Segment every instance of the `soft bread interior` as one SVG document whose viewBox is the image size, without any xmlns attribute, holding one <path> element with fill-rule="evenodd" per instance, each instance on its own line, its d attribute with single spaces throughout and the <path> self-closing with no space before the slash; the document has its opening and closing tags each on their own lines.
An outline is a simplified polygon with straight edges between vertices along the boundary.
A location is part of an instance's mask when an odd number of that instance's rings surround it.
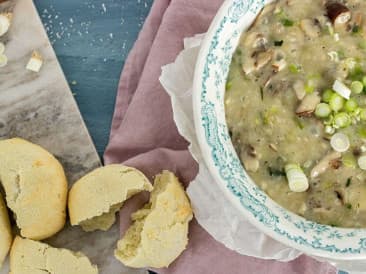
<svg viewBox="0 0 366 274">
<path fill-rule="evenodd" d="M 86 231 L 102 230 L 106 231 L 113 225 L 116 220 L 115 215 L 120 209 L 125 201 L 134 195 L 142 191 L 152 191 L 152 186 L 148 179 L 139 171 L 133 168 L 117 164 L 99 168 L 91 172 L 76 182 L 70 191 L 69 198 L 69 209 L 71 225 L 79 225 Z"/>
<path fill-rule="evenodd" d="M 116 220 L 116 214 L 121 208 L 123 203 L 118 203 L 120 204 L 112 205 L 110 208 L 109 212 L 103 214 L 87 220 L 81 222 L 80 225 L 84 231 L 89 232 L 97 230 L 107 231 L 115 222 Z"/>
<path fill-rule="evenodd" d="M 131 216 L 133 223 L 124 236 L 118 243 L 115 253 L 116 258 L 126 265 L 132 267 L 156 267 L 154 268 L 166 267 L 177 258 L 186 247 L 188 240 L 188 225 L 193 216 L 191 207 L 187 196 L 177 178 L 171 172 L 165 171 L 156 177 L 153 190 L 150 198 L 150 202 Z"/>
</svg>

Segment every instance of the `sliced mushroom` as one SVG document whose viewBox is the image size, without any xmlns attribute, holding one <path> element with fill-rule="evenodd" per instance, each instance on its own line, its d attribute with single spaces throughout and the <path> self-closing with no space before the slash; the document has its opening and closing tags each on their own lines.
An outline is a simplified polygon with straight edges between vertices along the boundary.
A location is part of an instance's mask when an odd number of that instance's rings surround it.
<svg viewBox="0 0 366 274">
<path fill-rule="evenodd" d="M 267 94 L 275 95 L 288 90 L 290 82 L 288 80 L 282 79 L 277 79 L 273 77 L 271 77 L 269 82 L 264 88 L 266 94 L 269 93 Z"/>
<path fill-rule="evenodd" d="M 325 5 L 328 17 L 334 25 L 342 25 L 348 22 L 351 18 L 351 11 L 344 4 L 337 1 L 335 1 L 329 0 Z"/>
<path fill-rule="evenodd" d="M 278 61 L 274 61 L 276 62 L 272 63 L 272 66 L 275 72 L 278 72 L 282 70 L 287 66 L 287 62 L 283 59 L 282 59 Z"/>
<path fill-rule="evenodd" d="M 259 70 L 268 64 L 271 60 L 273 56 L 273 52 L 272 50 L 268 50 L 264 52 L 254 52 L 251 57 L 246 59 L 242 66 L 242 68 L 245 74 L 249 74 L 254 71 L 258 71 Z"/>
<path fill-rule="evenodd" d="M 264 36 L 263 34 L 256 32 L 253 32 L 249 33 L 244 42 L 244 46 L 248 48 L 260 49 L 264 51 L 266 50 L 266 47 L 268 43 L 268 41 Z"/>
<path fill-rule="evenodd" d="M 242 159 L 244 165 L 246 170 L 250 172 L 256 172 L 259 168 L 259 160 L 254 158 L 244 158 L 246 159 Z"/>
<path fill-rule="evenodd" d="M 315 110 L 317 105 L 320 103 L 321 99 L 318 92 L 314 92 L 310 94 L 308 94 L 305 96 L 296 110 L 296 114 L 299 116 L 310 116 Z"/>
<path fill-rule="evenodd" d="M 248 145 L 247 148 L 247 154 L 252 157 L 254 158 L 257 157 L 257 153 L 255 149 L 252 145 Z"/>
<path fill-rule="evenodd" d="M 277 146 L 271 143 L 270 145 L 269 143 L 269 148 L 275 152 L 278 152 L 278 150 Z"/>
<path fill-rule="evenodd" d="M 303 19 L 302 21 L 301 19 L 300 26 L 301 28 L 308 37 L 313 38 L 319 37 L 321 32 L 318 21 L 315 21 L 311 19 Z"/>
<path fill-rule="evenodd" d="M 258 155 L 255 149 L 252 145 L 249 144 L 241 150 L 240 157 L 247 171 L 254 172 L 256 172 L 259 168 L 259 162 Z"/>
<path fill-rule="evenodd" d="M 330 166 L 331 168 L 331 162 L 335 160 L 337 160 L 341 158 L 341 153 L 337 152 L 332 152 L 328 154 L 323 158 L 323 159 L 319 161 L 317 165 L 313 167 L 313 168 L 311 171 L 311 178 L 315 178 L 326 171 Z"/>
<path fill-rule="evenodd" d="M 298 99 L 299 100 L 303 100 L 306 94 L 305 88 L 305 84 L 304 83 L 302 80 L 296 80 L 294 84 L 293 83 L 293 88 L 295 92 L 296 96 Z"/>
<path fill-rule="evenodd" d="M 329 23 L 329 18 L 325 15 L 318 15 L 320 16 L 316 16 L 314 20 L 315 20 L 314 23 L 322 28 L 326 28 Z"/>
<path fill-rule="evenodd" d="M 255 64 L 255 60 L 252 58 L 246 58 L 242 65 L 242 69 L 245 74 L 250 74 L 252 72 L 256 69 Z"/>
<path fill-rule="evenodd" d="M 260 11 L 258 15 L 249 27 L 248 29 L 251 30 L 253 26 L 257 25 L 258 22 L 263 18 L 263 20 L 262 22 L 266 24 L 267 22 L 268 24 L 268 19 L 265 17 L 264 19 L 263 17 L 267 14 L 275 9 L 276 5 L 276 1 L 273 3 L 272 3 L 265 5 L 263 9 Z"/>
<path fill-rule="evenodd" d="M 271 50 L 267 50 L 269 51 L 261 52 L 260 52 L 257 54 L 256 55 L 254 64 L 256 68 L 256 70 L 260 70 L 262 68 L 270 62 L 273 56 L 273 51 Z"/>
<path fill-rule="evenodd" d="M 281 92 L 289 90 L 290 86 L 289 87 L 290 83 L 287 79 L 277 79 L 271 78 L 271 80 L 267 86 L 265 86 L 265 92 L 269 94 L 275 95 L 280 93 Z"/>
<path fill-rule="evenodd" d="M 339 169 L 342 164 L 342 163 L 341 159 L 333 159 L 335 160 L 331 160 L 329 163 L 330 167 L 334 169 Z"/>
<path fill-rule="evenodd" d="M 266 88 L 269 86 L 273 78 L 273 75 L 272 75 L 268 76 L 268 77 L 264 82 L 263 87 Z"/>
</svg>

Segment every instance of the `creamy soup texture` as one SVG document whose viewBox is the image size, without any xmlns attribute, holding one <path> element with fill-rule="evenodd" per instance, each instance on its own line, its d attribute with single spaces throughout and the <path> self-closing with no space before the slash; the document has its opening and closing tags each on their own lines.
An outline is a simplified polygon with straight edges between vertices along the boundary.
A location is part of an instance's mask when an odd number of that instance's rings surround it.
<svg viewBox="0 0 366 274">
<path fill-rule="evenodd" d="M 226 118 L 234 146 L 245 168 L 254 181 L 273 199 L 284 207 L 310 220 L 334 226 L 349 227 L 366 227 L 366 1 L 357 0 L 339 1 L 307 0 L 281 0 L 265 7 L 249 30 L 244 33 L 233 57 L 227 82 L 225 98 Z"/>
</svg>

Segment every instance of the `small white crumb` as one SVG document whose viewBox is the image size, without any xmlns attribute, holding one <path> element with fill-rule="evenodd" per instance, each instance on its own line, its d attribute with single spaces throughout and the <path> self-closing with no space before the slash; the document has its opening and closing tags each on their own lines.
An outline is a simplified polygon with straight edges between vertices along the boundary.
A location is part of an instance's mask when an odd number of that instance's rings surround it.
<svg viewBox="0 0 366 274">
<path fill-rule="evenodd" d="M 36 51 L 34 51 L 33 50 L 32 55 L 26 67 L 26 69 L 34 72 L 39 72 L 43 64 L 43 59 L 41 55 Z"/>
</svg>

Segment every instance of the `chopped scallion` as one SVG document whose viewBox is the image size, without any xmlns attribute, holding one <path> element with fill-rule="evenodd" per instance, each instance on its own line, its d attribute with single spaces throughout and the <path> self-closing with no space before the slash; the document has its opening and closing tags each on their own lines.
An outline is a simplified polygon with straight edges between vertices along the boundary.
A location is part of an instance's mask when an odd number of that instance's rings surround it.
<svg viewBox="0 0 366 274">
<path fill-rule="evenodd" d="M 361 80 L 364 75 L 364 73 L 363 68 L 359 65 L 356 64 L 354 68 L 350 70 L 350 76 L 349 76 L 351 80 Z M 363 83 L 364 85 L 366 84 L 364 83 Z"/>
<path fill-rule="evenodd" d="M 321 103 L 319 104 L 318 104 L 315 110 L 315 115 L 320 118 L 325 118 L 329 116 L 331 112 L 331 110 L 330 106 L 326 103 Z"/>
<path fill-rule="evenodd" d="M 343 128 L 347 127 L 351 124 L 351 120 L 349 115 L 347 113 L 341 112 L 339 113 L 337 113 L 334 117 L 334 127 L 337 128 Z"/>
<path fill-rule="evenodd" d="M 294 25 L 294 21 L 291 20 L 287 18 L 283 18 L 282 20 L 281 18 L 281 24 L 282 22 L 283 26 L 288 27 L 290 27 Z"/>
<path fill-rule="evenodd" d="M 294 64 L 290 64 L 289 66 L 289 70 L 290 72 L 295 74 L 299 72 L 299 67 L 298 66 Z"/>
<path fill-rule="evenodd" d="M 335 133 L 335 128 L 331 127 L 333 126 L 327 125 L 325 127 L 325 133 L 331 135 Z"/>
<path fill-rule="evenodd" d="M 358 106 L 357 102 L 353 99 L 352 98 L 348 100 L 347 100 L 344 106 L 345 111 L 348 112 L 352 112 L 356 110 Z"/>
<path fill-rule="evenodd" d="M 357 167 L 357 163 L 355 158 L 353 154 L 351 153 L 347 153 L 342 156 L 342 164 L 347 167 L 351 168 L 355 168 Z M 350 181 L 350 178 L 348 178 L 347 183 L 349 179 Z M 346 185 L 347 187 L 347 184 Z"/>
<path fill-rule="evenodd" d="M 335 80 L 332 88 L 334 91 L 344 98 L 348 100 L 350 97 L 351 91 L 345 84 L 338 80 Z"/>
<path fill-rule="evenodd" d="M 334 93 L 331 89 L 328 89 L 324 91 L 322 95 L 322 100 L 327 103 L 329 103 L 331 98 Z"/>
<path fill-rule="evenodd" d="M 290 190 L 294 192 L 302 192 L 306 191 L 309 187 L 309 183 L 307 178 L 305 174 L 299 165 L 295 164 L 287 164 L 285 167 L 286 176 L 288 181 Z"/>
<path fill-rule="evenodd" d="M 361 126 L 362 127 L 359 127 L 357 132 L 360 138 L 361 137 L 362 139 L 366 139 L 366 130 L 365 128 Z"/>
<path fill-rule="evenodd" d="M 366 121 L 366 109 L 361 109 L 360 112 L 359 116 L 361 120 Z"/>
<path fill-rule="evenodd" d="M 315 87 L 310 85 L 306 84 L 304 88 L 306 93 L 309 94 L 313 93 L 315 89 Z"/>
<path fill-rule="evenodd" d="M 330 141 L 330 144 L 333 149 L 338 152 L 345 152 L 349 149 L 350 145 L 350 143 L 349 139 L 346 134 L 341 133 L 337 133 L 333 135 Z"/>
<path fill-rule="evenodd" d="M 232 82 L 231 81 L 227 81 L 226 86 L 226 90 L 230 90 L 232 86 Z"/>
<path fill-rule="evenodd" d="M 333 94 L 332 94 L 330 99 L 329 102 L 330 107 L 333 111 L 337 112 L 343 108 L 345 99 L 339 95 L 335 93 Z"/>
<path fill-rule="evenodd" d="M 364 86 L 362 82 L 358 81 L 353 81 L 351 84 L 351 89 L 352 93 L 356 94 L 360 94 L 363 90 Z"/>
</svg>

